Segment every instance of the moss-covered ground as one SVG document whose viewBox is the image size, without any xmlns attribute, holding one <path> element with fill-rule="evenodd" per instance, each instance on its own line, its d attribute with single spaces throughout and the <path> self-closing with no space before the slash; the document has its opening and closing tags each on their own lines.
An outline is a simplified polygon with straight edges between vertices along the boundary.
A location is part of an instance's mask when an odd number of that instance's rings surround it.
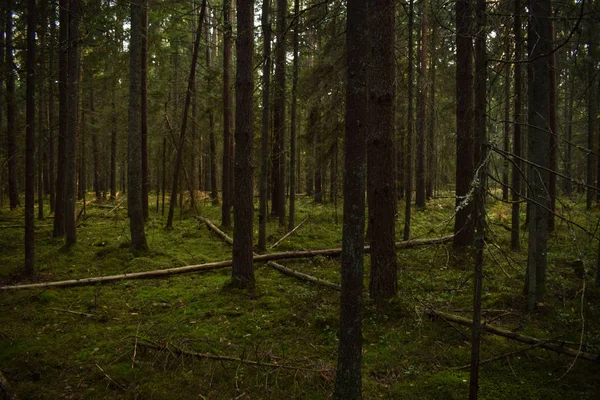
<svg viewBox="0 0 600 400">
<path fill-rule="evenodd" d="M 164 279 L 132 280 L 94 286 L 0 292 L 0 368 L 21 399 L 321 399 L 331 397 L 335 376 L 340 293 L 283 275 L 265 265 L 256 265 L 256 288 L 251 292 L 228 288 L 230 268 L 175 276 Z M 399 251 L 399 298 L 378 306 L 365 299 L 363 381 L 365 399 L 466 399 L 468 391 L 469 371 L 457 368 L 470 362 L 469 328 L 431 319 L 424 313 L 427 306 L 470 318 L 472 306 L 472 256 L 467 252 L 456 254 L 450 244 Z M 598 242 L 560 219 L 550 240 L 547 295 L 534 315 L 524 312 L 523 285 L 527 243 L 524 231 L 521 251 L 509 250 L 510 207 L 503 203 L 490 203 L 483 301 L 485 318 L 510 330 L 544 339 L 556 338 L 573 347 L 600 354 L 600 291 L 593 285 Z M 22 210 L 0 209 L 0 285 L 57 280 L 152 270 L 229 259 L 231 248 L 188 213 L 176 218 L 172 231 L 164 231 L 165 218 L 152 211 L 146 229 L 150 253 L 134 257 L 128 249 L 128 222 L 125 209 L 112 210 L 90 203 L 78 230 L 78 244 L 66 251 L 62 239 L 51 238 L 52 220 L 39 221 L 36 236 L 37 275 L 32 281 L 23 277 L 23 229 L 7 227 L 22 224 Z M 600 399 L 600 365 L 536 348 L 482 365 L 480 399 Z M 339 247 L 341 243 L 341 206 L 315 205 L 309 198 L 299 197 L 297 222 L 309 217 L 304 225 L 272 251 Z M 453 198 L 430 200 L 426 210 L 413 212 L 412 237 L 438 237 L 452 232 Z M 340 281 L 339 259 L 317 258 L 280 262 L 287 266 L 335 283 Z M 483 335 L 482 360 L 521 349 L 527 346 L 492 335 Z M 598 227 L 598 212 L 584 213 L 579 205 L 563 200 L 559 213 L 593 232 Z M 286 367 L 254 366 L 239 362 L 199 359 L 178 350 L 227 356 Z M 220 209 L 202 201 L 198 212 L 219 224 Z M 270 220 L 268 242 L 273 243 L 286 233 Z M 404 216 L 400 213 L 397 226 L 399 240 Z M 366 256 L 366 288 L 368 283 L 369 260 Z M 149 349 L 144 344 L 154 344 L 159 349 Z"/>
</svg>

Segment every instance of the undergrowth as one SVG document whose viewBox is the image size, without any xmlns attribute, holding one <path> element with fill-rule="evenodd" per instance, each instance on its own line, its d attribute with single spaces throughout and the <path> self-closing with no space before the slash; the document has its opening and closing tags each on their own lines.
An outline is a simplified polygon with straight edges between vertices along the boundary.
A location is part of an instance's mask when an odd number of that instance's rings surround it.
<svg viewBox="0 0 600 400">
<path fill-rule="evenodd" d="M 332 396 L 338 343 L 339 293 L 282 275 L 266 265 L 256 265 L 256 286 L 252 292 L 229 288 L 230 268 L 175 276 L 163 279 L 122 281 L 86 287 L 0 292 L 0 368 L 20 398 L 171 399 L 175 398 L 238 399 L 320 399 Z M 365 399 L 466 399 L 469 379 L 468 370 L 456 368 L 470 363 L 469 328 L 427 318 L 425 310 L 429 307 L 470 318 L 472 305 L 472 258 L 469 252 L 455 253 L 450 244 L 398 251 L 399 297 L 378 307 L 365 298 L 363 376 Z M 600 354 L 599 291 L 593 284 L 597 241 L 560 219 L 549 241 L 548 292 L 535 315 L 526 314 L 522 295 L 526 260 L 526 231 L 522 231 L 522 251 L 509 250 L 510 207 L 494 201 L 489 206 L 483 299 L 484 317 L 506 328 L 543 339 L 558 338 L 558 343 Z M 63 239 L 51 238 L 52 220 L 36 221 L 36 282 L 136 272 L 231 259 L 231 248 L 186 210 L 169 232 L 164 229 L 165 219 L 153 210 L 145 227 L 150 251 L 139 258 L 129 253 L 126 209 L 101 207 L 91 202 L 79 222 L 78 243 L 67 252 L 61 250 Z M 595 399 L 600 391 L 600 366 L 540 349 L 534 349 L 482 365 L 480 399 Z M 341 247 L 341 206 L 317 205 L 305 197 L 299 197 L 296 220 L 305 224 L 270 252 Z M 438 237 L 452 233 L 453 198 L 443 198 L 429 201 L 426 210 L 413 212 L 412 237 Z M 23 229 L 0 227 L 0 285 L 23 283 Z M 316 258 L 280 262 L 288 267 L 333 282 L 340 282 L 339 259 Z M 597 228 L 598 212 L 584 213 L 579 205 L 563 199 L 559 212 L 593 232 Z M 483 336 L 482 359 L 516 351 L 525 345 L 487 334 Z M 22 225 L 22 210 L 1 209 L 0 225 Z M 218 224 L 220 208 L 201 201 L 198 212 Z M 274 243 L 286 233 L 273 219 L 268 226 L 268 243 Z M 246 362 L 197 358 L 193 352 L 237 358 Z M 403 213 L 398 214 L 397 239 L 401 240 Z M 368 284 L 369 259 L 367 255 L 365 280 Z"/>
</svg>

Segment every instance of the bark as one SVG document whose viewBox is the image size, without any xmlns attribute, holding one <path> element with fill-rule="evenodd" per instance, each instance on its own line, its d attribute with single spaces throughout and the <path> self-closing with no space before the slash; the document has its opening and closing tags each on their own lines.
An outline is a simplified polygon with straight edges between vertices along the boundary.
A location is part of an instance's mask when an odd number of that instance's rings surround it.
<svg viewBox="0 0 600 400">
<path fill-rule="evenodd" d="M 195 85 L 196 69 L 202 35 L 202 28 L 206 12 L 206 0 L 203 0 L 200 17 L 196 33 L 191 66 L 183 112 L 181 128 L 178 143 L 175 166 L 174 164 L 171 198 L 166 228 L 172 229 L 174 209 L 177 199 L 177 193 L 179 185 L 179 176 L 182 164 L 186 132 L 190 106 Z"/>
<path fill-rule="evenodd" d="M 146 220 L 149 215 L 148 195 L 149 187 L 148 164 L 148 92 L 147 88 L 148 50 L 148 2 L 147 0 L 142 3 L 141 18 L 141 111 L 140 109 L 141 118 L 141 195 L 143 216 Z"/>
<path fill-rule="evenodd" d="M 596 96 L 593 89 L 595 86 L 594 82 L 596 74 L 596 60 L 597 56 L 593 37 L 592 26 L 588 26 L 587 30 L 588 40 L 587 46 L 588 50 L 587 67 L 588 82 L 587 83 L 587 116 L 588 120 L 587 127 L 587 148 L 590 150 L 587 154 L 586 183 L 589 187 L 586 191 L 586 209 L 591 209 L 594 197 L 594 193 L 590 188 L 594 183 L 594 156 L 591 151 L 594 147 L 594 137 L 596 129 L 597 109 Z"/>
<path fill-rule="evenodd" d="M 510 110 L 511 102 L 510 104 L 511 81 L 511 65 L 509 64 L 504 66 L 505 70 L 504 83 L 504 112 L 503 135 L 503 149 L 506 154 L 510 153 L 510 130 L 511 126 L 510 119 Z M 503 201 L 508 202 L 509 198 L 509 168 L 510 164 L 508 159 L 502 159 L 502 197 Z M 511 54 L 510 35 L 509 28 L 507 27 L 505 43 L 505 54 Z"/>
<path fill-rule="evenodd" d="M 117 151 L 117 125 L 116 102 L 116 88 L 117 82 L 118 81 L 114 80 L 112 85 L 111 94 L 111 130 L 110 165 L 110 199 L 116 199 L 117 185 L 116 181 Z"/>
<path fill-rule="evenodd" d="M 473 54 L 471 32 L 472 17 L 471 0 L 456 0 L 456 35 L 457 61 L 456 75 L 457 107 L 456 112 L 457 134 L 456 177 L 456 210 L 454 233 L 454 247 L 458 248 L 467 246 L 472 244 L 474 239 L 474 211 L 472 194 L 470 190 L 474 172 L 474 142 L 473 119 L 473 83 L 472 60 Z"/>
<path fill-rule="evenodd" d="M 370 25 L 369 34 L 369 45 L 371 49 L 369 56 L 368 80 L 367 161 L 367 191 L 371 250 L 370 297 L 377 301 L 397 296 L 397 261 L 394 246 L 396 204 L 393 135 L 395 85 L 394 73 L 395 11 L 394 0 L 368 0 L 368 8 Z"/>
<path fill-rule="evenodd" d="M 511 248 L 517 251 L 520 247 L 520 212 L 519 193 L 521 185 L 521 174 L 522 170 L 521 155 L 521 146 L 522 140 L 521 136 L 522 94 L 522 81 L 521 65 L 518 61 L 514 67 L 514 106 L 513 143 L 512 175 L 511 179 L 512 195 L 511 234 Z M 515 45 L 515 60 L 520 61 L 523 53 L 521 16 L 522 8 L 521 0 L 514 0 L 514 18 L 513 29 Z"/>
<path fill-rule="evenodd" d="M 285 125 L 285 105 L 286 89 L 285 91 L 286 77 L 285 73 L 286 67 L 286 28 L 287 0 L 277 0 L 277 11 L 276 32 L 277 42 L 275 50 L 275 74 L 273 114 L 274 118 L 274 134 L 273 169 L 273 212 L 277 215 L 280 227 L 285 225 L 285 164 L 286 160 L 285 153 L 285 136 L 286 132 Z"/>
<path fill-rule="evenodd" d="M 589 361 L 598 362 L 600 361 L 600 356 L 592 353 L 588 353 L 576 350 L 560 345 L 556 345 L 543 340 L 521 334 L 499 327 L 489 324 L 482 324 L 483 331 L 527 344 L 533 345 L 537 345 L 542 348 L 573 357 Z M 461 325 L 468 326 L 472 326 L 472 321 L 462 317 L 436 311 L 432 310 L 427 310 L 426 313 L 430 316 L 434 318 L 438 317 L 446 321 L 457 323 Z"/>
<path fill-rule="evenodd" d="M 407 120 L 406 151 L 405 155 L 406 159 L 405 168 L 405 215 L 403 236 L 404 240 L 410 239 L 412 197 L 413 191 L 413 150 L 414 124 L 414 108 L 413 104 L 414 88 L 414 46 L 413 42 L 414 18 L 414 0 L 409 0 L 408 41 L 408 99 Z"/>
<path fill-rule="evenodd" d="M 436 126 L 436 68 L 437 50 L 436 46 L 437 36 L 437 24 L 433 23 L 431 30 L 431 42 L 430 57 L 431 63 L 429 73 L 429 97 L 428 101 L 429 107 L 429 116 L 427 128 L 427 149 L 426 181 L 426 198 L 431 200 L 434 196 L 434 185 L 436 168 L 435 147 L 434 141 Z"/>
<path fill-rule="evenodd" d="M 34 203 L 35 181 L 35 92 L 36 68 L 36 42 L 35 38 L 36 26 L 36 0 L 28 0 L 27 5 L 27 34 L 26 75 L 26 147 L 25 184 L 25 273 L 30 276 L 34 274 L 34 257 L 35 253 L 34 232 Z M 44 206 L 40 198 L 40 207 Z"/>
<path fill-rule="evenodd" d="M 551 48 L 551 0 L 530 1 L 529 7 L 531 16 L 529 20 L 528 33 L 528 49 L 530 62 L 528 66 L 528 113 L 528 159 L 538 166 L 529 165 L 528 170 L 530 198 L 529 205 L 529 248 L 525 289 L 528 299 L 528 309 L 531 313 L 535 308 L 536 302 L 540 301 L 545 291 L 545 283 L 547 256 L 548 213 L 549 202 L 547 190 L 549 183 L 549 157 L 550 147 L 548 131 L 549 111 L 549 103 L 548 90 L 550 82 L 549 71 L 547 60 L 540 56 L 549 53 Z"/>
<path fill-rule="evenodd" d="M 231 177 L 232 173 L 231 168 L 233 153 L 233 146 L 231 128 L 233 116 L 231 104 L 232 44 L 233 4 L 233 0 L 224 0 L 223 5 L 224 33 L 223 66 L 223 157 L 222 180 L 222 213 L 221 222 L 224 227 L 231 227 L 232 190 L 231 185 Z"/>
<path fill-rule="evenodd" d="M 127 192 L 128 214 L 130 220 L 131 248 L 134 252 L 147 250 L 147 246 L 144 228 L 144 221 L 141 184 L 143 179 L 141 160 L 142 147 L 141 132 L 141 90 L 142 82 L 141 78 L 142 60 L 141 54 L 142 40 L 142 12 L 147 6 L 147 0 L 135 0 L 130 3 L 131 17 L 131 34 L 129 51 L 130 53 L 128 125 L 128 188 Z"/>
<path fill-rule="evenodd" d="M 97 131 L 95 125 L 95 110 L 94 93 L 93 86 L 90 90 L 90 111 L 92 134 L 93 157 L 94 167 L 94 178 L 93 185 L 96 198 L 97 202 L 103 200 L 101 191 L 100 186 L 100 154 L 98 143 Z"/>
<path fill-rule="evenodd" d="M 47 110 L 45 100 L 44 84 L 46 79 L 44 74 L 46 68 L 45 61 L 45 57 L 38 55 L 38 67 L 34 74 L 37 75 L 37 80 L 41 83 L 38 87 L 38 103 L 37 150 L 37 191 L 38 213 L 37 220 L 44 220 L 44 199 L 45 195 L 44 186 L 45 177 L 44 170 L 45 165 L 44 161 L 45 155 L 45 150 L 44 143 L 46 139 L 47 125 Z M 37 11 L 39 13 L 40 25 L 36 28 L 38 31 L 37 35 L 39 42 L 39 47 L 42 51 L 46 51 L 45 45 L 46 41 L 45 28 L 47 21 L 47 16 L 46 5 L 42 4 Z M 35 2 L 31 6 L 35 9 Z M 35 47 L 35 40 L 32 40 L 33 44 Z"/>
<path fill-rule="evenodd" d="M 49 55 L 48 78 L 48 147 L 47 151 L 48 157 L 49 199 L 51 212 L 55 212 L 55 199 L 56 195 L 55 188 L 56 177 L 55 172 L 55 148 L 54 135 L 55 131 L 54 124 L 55 81 L 56 77 L 55 62 L 55 57 L 56 25 L 56 0 L 51 0 L 50 27 Z"/>
<path fill-rule="evenodd" d="M 233 261 L 232 280 L 238 286 L 245 287 L 254 283 L 253 254 L 252 248 L 253 240 L 253 95 L 254 88 L 253 75 L 254 12 L 253 11 L 254 1 L 237 1 L 237 25 L 238 33 L 236 50 L 237 51 L 235 142 L 235 160 L 234 177 L 235 181 L 234 194 L 234 236 L 232 256 Z"/>
<path fill-rule="evenodd" d="M 67 82 L 67 127 L 65 141 L 65 153 L 66 162 L 65 168 L 64 209 L 66 245 L 70 246 L 76 243 L 76 220 L 75 216 L 76 192 L 76 172 L 77 136 L 79 124 L 79 101 L 80 67 L 79 30 L 79 26 L 81 14 L 80 4 L 80 0 L 70 0 L 69 9 L 68 61 Z"/>
<path fill-rule="evenodd" d="M 369 45 L 365 39 L 368 24 L 367 11 L 367 2 L 360 0 L 347 0 L 346 46 L 346 70 L 347 75 L 346 98 L 345 131 L 344 194 L 344 217 L 342 239 L 340 321 L 340 330 L 336 381 L 333 398 L 351 400 L 362 398 L 362 375 L 361 371 L 362 349 L 362 301 L 364 254 L 365 200 L 366 124 L 363 122 L 368 120 L 367 99 L 367 65 Z"/>
<path fill-rule="evenodd" d="M 17 167 L 18 149 L 15 134 L 16 127 L 15 122 L 15 114 L 16 110 L 15 105 L 15 74 L 16 74 L 14 62 L 13 49 L 13 0 L 6 0 L 6 25 L 5 29 L 6 33 L 5 45 L 6 49 L 6 95 L 7 117 L 7 147 L 8 169 L 8 181 L 10 209 L 12 210 L 20 205 L 17 182 Z"/>
<path fill-rule="evenodd" d="M 260 186 L 259 213 L 258 217 L 259 223 L 259 230 L 258 247 L 259 251 L 264 251 L 266 247 L 266 233 L 267 213 L 268 191 L 268 154 L 269 132 L 269 120 L 270 112 L 269 108 L 271 57 L 271 33 L 270 10 L 270 0 L 263 0 L 262 11 L 263 51 L 264 62 L 262 72 L 262 102 L 261 159 Z"/>
<path fill-rule="evenodd" d="M 417 152 L 416 191 L 415 207 L 420 208 L 425 208 L 426 186 L 425 151 L 426 131 L 426 98 L 427 92 L 428 46 L 428 0 L 421 0 L 421 11 L 422 15 L 421 22 L 421 34 L 420 41 L 421 45 L 419 57 L 419 70 L 417 78 Z"/>
<path fill-rule="evenodd" d="M 293 71 L 291 99 L 291 117 L 290 140 L 290 183 L 289 214 L 288 229 L 293 229 L 295 224 L 296 190 L 296 179 L 299 178 L 299 174 L 296 174 L 296 163 L 300 162 L 296 159 L 297 149 L 296 151 L 297 129 L 297 101 L 299 60 L 299 22 L 297 18 L 294 23 L 293 44 Z M 294 0 L 294 13 L 298 19 L 299 13 L 299 0 Z M 337 159 L 337 146 L 336 148 L 336 161 Z"/>
<path fill-rule="evenodd" d="M 553 53 L 548 56 L 549 80 L 549 86 L 547 91 L 548 95 L 549 119 L 548 133 L 550 150 L 549 159 L 549 167 L 552 172 L 549 175 L 549 184 L 548 189 L 549 201 L 548 224 L 548 232 L 553 232 L 555 225 L 556 191 L 557 165 L 558 137 L 557 100 L 557 82 L 556 59 L 556 53 Z M 554 44 L 554 28 L 552 18 L 548 21 L 550 33 L 549 39 L 550 43 L 548 47 L 553 48 Z M 550 8 L 550 15 L 552 15 L 552 11 Z"/>
<path fill-rule="evenodd" d="M 567 179 L 564 179 L 564 192 L 570 199 L 572 195 L 573 162 L 572 152 L 573 126 L 573 115 L 575 91 L 575 80 L 572 74 L 568 73 L 566 80 L 570 82 L 568 86 L 568 101 L 565 112 L 566 112 L 566 116 L 565 120 L 567 137 L 567 145 L 565 157 L 565 162 L 564 166 Z M 573 62 L 576 60 L 572 59 L 569 61 Z"/>
</svg>

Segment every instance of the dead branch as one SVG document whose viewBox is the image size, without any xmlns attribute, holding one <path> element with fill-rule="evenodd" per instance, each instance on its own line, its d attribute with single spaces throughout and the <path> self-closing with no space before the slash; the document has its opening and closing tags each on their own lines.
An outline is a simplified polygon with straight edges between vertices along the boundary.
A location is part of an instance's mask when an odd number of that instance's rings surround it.
<svg viewBox="0 0 600 400">
<path fill-rule="evenodd" d="M 79 312 L 70 310 L 55 308 L 49 308 L 52 310 L 67 313 L 83 316 L 87 318 L 94 318 L 95 316 L 95 315 L 87 313 Z"/>
<path fill-rule="evenodd" d="M 280 239 L 276 242 L 270 247 L 271 249 L 276 247 L 284 240 L 292 234 L 299 228 L 307 221 L 309 217 L 307 216 L 303 221 L 290 231 L 287 233 Z"/>
<path fill-rule="evenodd" d="M 335 290 L 339 291 L 341 290 L 341 286 L 337 284 L 317 278 L 313 276 L 302 273 L 288 268 L 282 265 L 272 261 L 266 263 L 273 268 L 287 275 L 314 283 L 318 285 L 328 287 Z"/>
<path fill-rule="evenodd" d="M 11 389 L 8 381 L 3 374 L 1 370 L 0 373 L 0 391 L 7 400 L 16 400 L 17 398 L 15 394 L 13 393 Z"/>
<path fill-rule="evenodd" d="M 538 345 L 538 347 L 553 351 L 562 354 L 587 360 L 589 361 L 600 362 L 600 355 L 580 351 L 570 348 L 556 345 L 549 343 L 545 340 L 538 339 L 533 337 L 522 335 L 505 329 L 485 323 L 480 327 L 486 332 L 531 345 Z M 468 327 L 472 327 L 472 320 L 458 316 L 429 309 L 425 312 L 431 317 L 440 317 L 445 320 L 454 322 Z"/>
</svg>

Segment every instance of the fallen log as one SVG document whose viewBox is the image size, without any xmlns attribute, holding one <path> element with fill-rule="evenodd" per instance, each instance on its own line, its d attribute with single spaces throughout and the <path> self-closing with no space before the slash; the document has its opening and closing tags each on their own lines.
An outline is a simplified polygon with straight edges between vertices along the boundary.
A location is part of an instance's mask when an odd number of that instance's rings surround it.
<svg viewBox="0 0 600 400">
<path fill-rule="evenodd" d="M 548 341 L 516 333 L 503 328 L 502 328 L 484 323 L 480 326 L 484 331 L 510 339 L 542 348 L 573 357 L 596 362 L 600 362 L 600 355 L 576 350 L 571 348 L 561 346 L 550 343 Z M 439 317 L 445 320 L 469 327 L 473 324 L 472 320 L 451 314 L 448 314 L 430 309 L 425 312 L 432 317 Z"/>
</svg>

